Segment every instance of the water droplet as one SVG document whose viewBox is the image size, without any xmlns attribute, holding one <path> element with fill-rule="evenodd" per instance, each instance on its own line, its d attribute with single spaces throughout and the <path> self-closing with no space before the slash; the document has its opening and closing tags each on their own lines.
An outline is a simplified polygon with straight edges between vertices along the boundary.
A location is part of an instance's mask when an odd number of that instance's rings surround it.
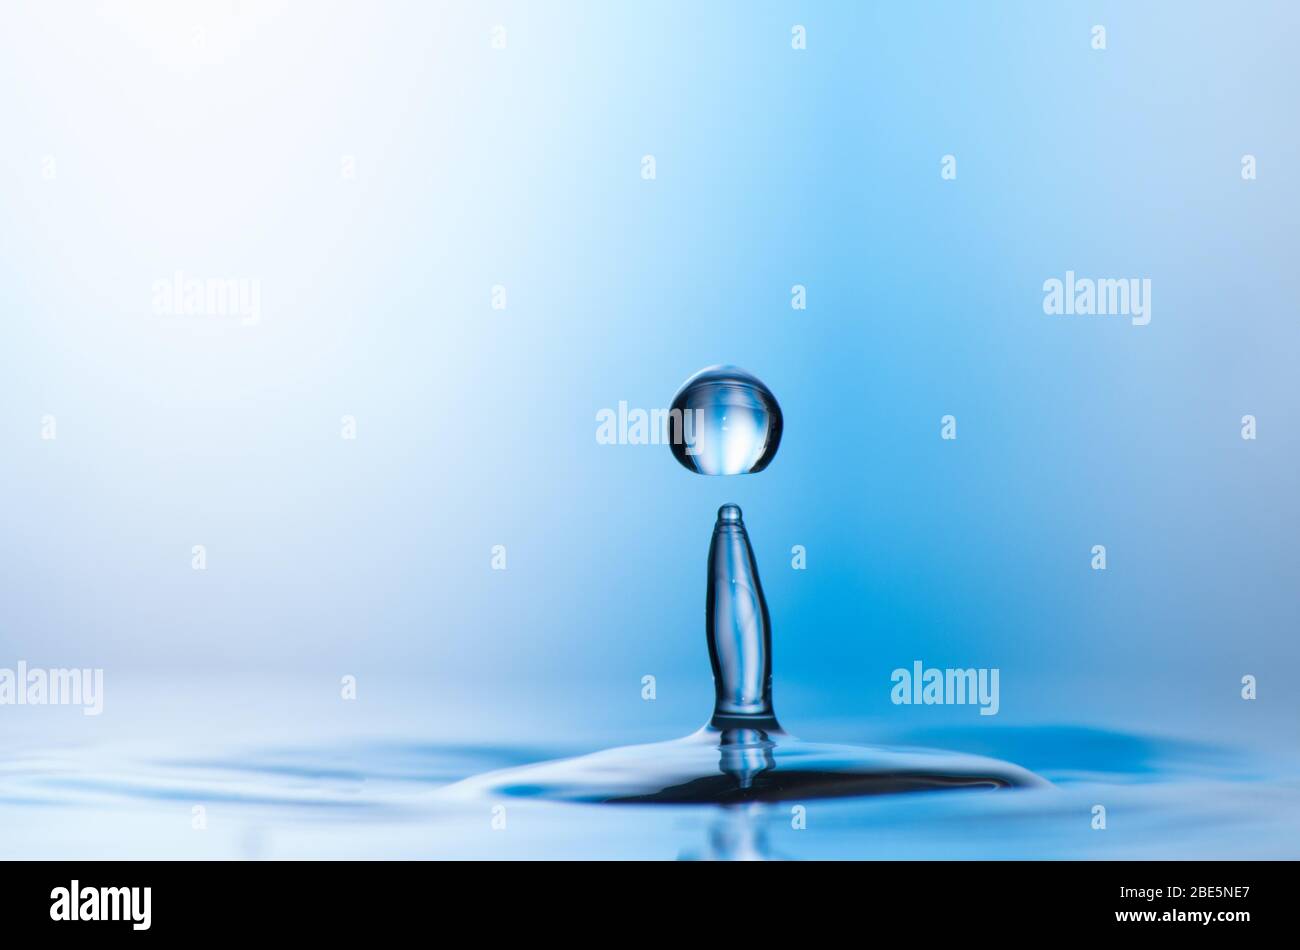
<svg viewBox="0 0 1300 950">
<path fill-rule="evenodd" d="M 755 376 L 735 366 L 720 365 L 706 368 L 693 375 L 680 387 L 671 404 L 669 442 L 674 457 L 688 470 L 707 475 L 733 475 L 759 472 L 768 466 L 778 450 L 783 428 L 782 412 L 771 390 Z"/>
</svg>

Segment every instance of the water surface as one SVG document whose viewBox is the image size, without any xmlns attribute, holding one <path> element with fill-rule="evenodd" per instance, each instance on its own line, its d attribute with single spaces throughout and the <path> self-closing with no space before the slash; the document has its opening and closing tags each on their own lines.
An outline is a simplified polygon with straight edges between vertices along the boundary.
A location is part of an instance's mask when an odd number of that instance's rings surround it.
<svg viewBox="0 0 1300 950">
<path fill-rule="evenodd" d="M 503 721 L 483 721 L 473 742 L 458 738 L 442 718 L 427 734 L 362 710 L 307 716 L 307 703 L 286 695 L 269 709 L 247 709 L 193 687 L 184 691 L 191 717 L 150 715 L 165 699 L 155 697 L 92 739 L 67 710 L 26 710 L 26 728 L 0 734 L 0 856 L 8 858 L 642 858 L 687 859 L 775 858 L 1295 858 L 1300 852 L 1300 774 L 1266 752 L 1191 739 L 1063 724 L 951 727 L 883 733 L 879 725 L 841 721 L 836 732 L 871 746 L 890 739 L 898 748 L 935 748 L 1015 762 L 1052 783 L 1040 788 L 922 792 L 732 805 L 601 805 L 465 793 L 456 783 L 485 773 L 600 750 L 609 743 L 604 732 L 572 732 L 555 741 L 511 741 Z M 1106 807 L 1106 830 L 1092 828 L 1095 805 Z"/>
</svg>

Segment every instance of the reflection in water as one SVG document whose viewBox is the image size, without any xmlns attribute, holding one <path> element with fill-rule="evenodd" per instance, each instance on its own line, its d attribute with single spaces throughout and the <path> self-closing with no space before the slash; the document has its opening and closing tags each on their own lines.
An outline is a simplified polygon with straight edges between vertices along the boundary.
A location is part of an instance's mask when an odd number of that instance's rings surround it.
<svg viewBox="0 0 1300 950">
<path fill-rule="evenodd" d="M 755 778 L 762 773 L 775 768 L 774 742 L 764 730 L 732 728 L 722 730 L 719 739 L 719 768 L 722 773 L 733 777 L 739 790 L 747 790 L 753 787 Z"/>
<path fill-rule="evenodd" d="M 681 860 L 726 861 L 757 861 L 784 860 L 771 847 L 764 821 L 763 806 L 748 805 L 744 806 L 725 806 L 719 809 L 715 819 L 709 823 L 706 835 L 706 847 L 702 853 L 685 849 L 679 856 Z"/>
</svg>

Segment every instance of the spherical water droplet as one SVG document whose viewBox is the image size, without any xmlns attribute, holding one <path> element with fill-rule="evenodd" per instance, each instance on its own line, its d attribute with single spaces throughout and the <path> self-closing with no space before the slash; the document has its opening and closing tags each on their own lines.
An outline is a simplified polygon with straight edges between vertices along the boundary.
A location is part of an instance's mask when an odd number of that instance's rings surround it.
<svg viewBox="0 0 1300 950">
<path fill-rule="evenodd" d="M 669 442 L 674 457 L 689 470 L 707 475 L 732 475 L 760 472 L 769 465 L 779 447 L 783 425 L 782 412 L 773 394 L 759 379 L 738 367 L 721 365 L 706 368 L 689 378 L 678 391 L 671 404 Z"/>
</svg>

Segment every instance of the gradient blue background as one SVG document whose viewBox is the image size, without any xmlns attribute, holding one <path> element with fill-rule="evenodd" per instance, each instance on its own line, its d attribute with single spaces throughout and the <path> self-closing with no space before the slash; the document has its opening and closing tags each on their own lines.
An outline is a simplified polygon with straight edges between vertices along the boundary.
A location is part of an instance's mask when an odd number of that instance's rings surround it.
<svg viewBox="0 0 1300 950">
<path fill-rule="evenodd" d="M 150 718 L 193 714 L 178 678 L 209 675 L 229 685 L 227 704 L 204 720 L 210 736 L 269 679 L 306 683 L 305 719 L 336 709 L 339 676 L 357 674 L 363 700 L 387 699 L 395 731 L 665 738 L 703 720 L 712 695 L 703 637 L 704 561 L 715 508 L 730 500 L 743 505 L 772 611 L 777 709 L 796 732 L 856 736 L 934 726 L 1066 723 L 1266 745 L 1294 762 L 1297 746 L 1297 348 L 1295 33 L 1300 15 L 1292 4 L 396 4 L 14 6 L 0 42 L 0 535 L 0 663 L 106 668 L 103 723 L 66 710 L 65 727 L 93 731 L 162 687 Z M 664 446 L 599 446 L 594 414 L 605 406 L 664 407 L 684 377 L 718 361 L 743 365 L 773 388 L 785 412 L 786 436 L 774 465 L 758 476 L 710 480 L 681 470 Z M 913 662 L 1001 668 L 1001 713 L 889 704 L 890 670 Z M 1150 277 L 1152 322 L 1044 316 L 1041 283 L 1068 270 L 1090 277 Z M 261 323 L 156 317 L 150 286 L 174 273 L 261 281 Z M 1091 545 L 1107 545 L 1109 570 L 1089 570 Z M 1243 674 L 1259 676 L 1259 700 L 1238 697 Z M 508 571 L 490 570 L 492 545 L 508 546 Z M 1241 180 L 1242 154 L 1258 156 L 1259 180 Z M 190 570 L 191 545 L 207 545 L 208 570 Z M 958 441 L 939 439 L 940 417 L 957 416 Z M 58 417 L 58 441 L 39 439 L 44 413 Z M 1239 438 L 1244 413 L 1259 418 L 1258 441 Z M 658 701 L 640 700 L 642 675 L 658 677 Z M 808 286 L 808 310 L 790 309 L 793 283 Z M 357 441 L 339 439 L 341 415 L 358 418 Z M 808 50 L 789 48 L 793 23 L 807 26 Z M 790 570 L 792 545 L 807 547 L 808 570 Z M 957 156 L 958 180 L 940 180 L 940 159 Z M 507 50 L 489 48 L 493 25 L 507 26 Z M 642 155 L 657 157 L 657 180 L 641 180 Z M 1088 45 L 1096 23 L 1108 29 L 1106 52 Z M 489 306 L 496 283 L 508 288 L 507 310 Z M 340 176 L 342 155 L 356 156 L 356 180 Z"/>
</svg>

